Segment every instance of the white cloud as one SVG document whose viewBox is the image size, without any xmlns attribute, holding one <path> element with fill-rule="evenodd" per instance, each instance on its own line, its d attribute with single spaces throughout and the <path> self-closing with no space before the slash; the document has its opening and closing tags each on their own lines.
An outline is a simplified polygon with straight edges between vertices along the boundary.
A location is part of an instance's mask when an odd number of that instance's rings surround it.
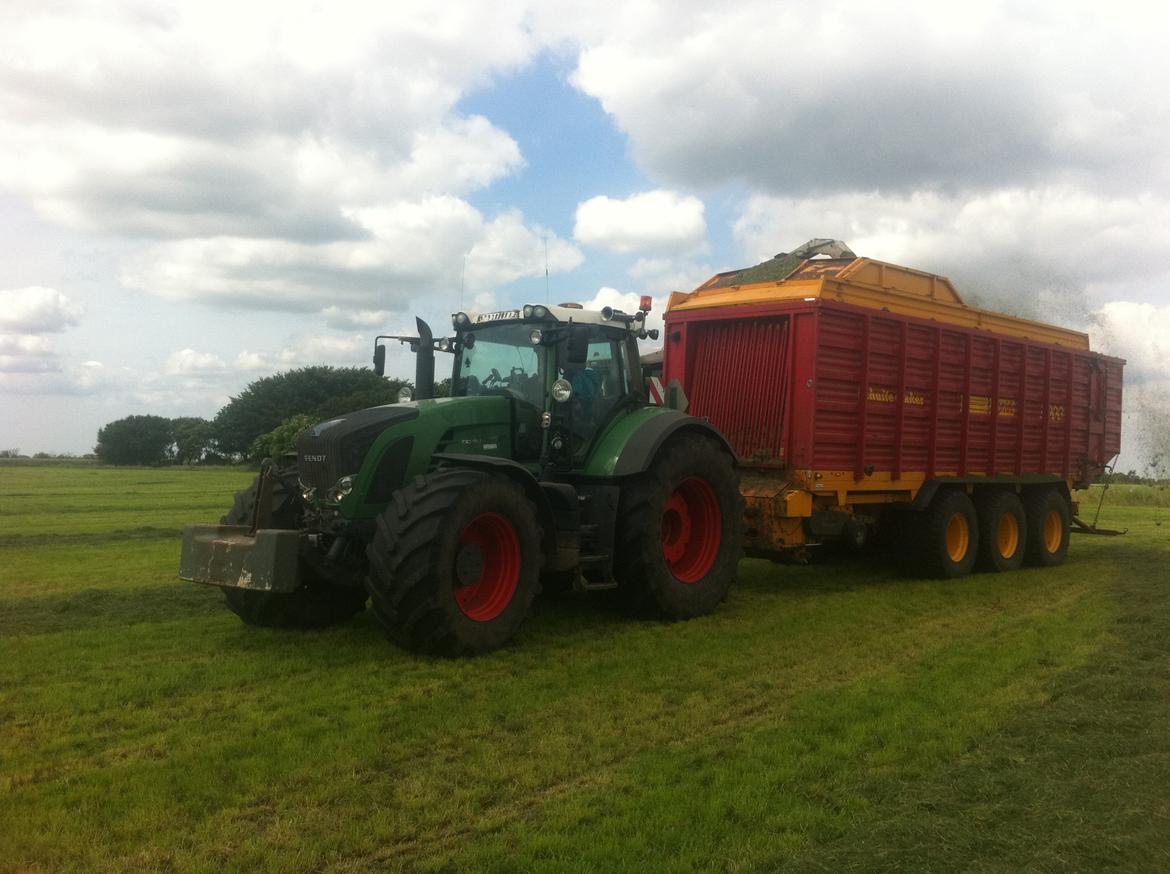
<svg viewBox="0 0 1170 874">
<path fill-rule="evenodd" d="M 575 84 L 598 99 L 630 139 L 633 155 L 652 178 L 691 188 L 736 183 L 773 194 L 878 189 L 904 192 L 933 187 L 1036 186 L 1097 176 L 1115 189 L 1132 193 L 1164 185 L 1170 177 L 1170 153 L 1164 148 L 1167 120 L 1162 89 L 1139 85 L 1166 80 L 1166 8 L 1137 0 L 1104 5 L 1081 0 L 1054 5 L 901 3 L 896 9 L 860 0 L 786 6 L 765 0 L 747 0 L 712 13 L 709 3 L 660 1 L 633 4 L 584 29 Z"/>
<path fill-rule="evenodd" d="M 1170 382 L 1170 304 L 1160 305 L 1127 301 L 1113 301 L 1106 304 L 1095 313 L 1090 328 L 1090 335 L 1094 349 L 1127 359 L 1125 374 L 1127 384 L 1161 380 Z"/>
<path fill-rule="evenodd" d="M 1170 278 L 1170 200 L 1147 196 L 1095 196 L 1066 185 L 1038 190 L 1002 189 L 958 195 L 926 191 L 904 196 L 862 192 L 803 198 L 757 195 L 749 198 L 734 228 L 751 264 L 796 246 L 813 236 L 845 239 L 857 254 L 948 275 L 971 303 L 1057 323 L 1084 326 L 1096 302 L 1125 294 L 1135 282 L 1162 288 Z"/>
<path fill-rule="evenodd" d="M 226 367 L 224 361 L 218 356 L 212 353 L 201 352 L 188 348 L 174 352 L 168 359 L 164 367 L 164 372 L 169 375 L 197 376 L 222 373 Z"/>
<path fill-rule="evenodd" d="M 7 333 L 37 334 L 62 331 L 78 322 L 84 310 L 57 290 L 39 286 L 28 287 L 0 291 L 0 331 Z"/>
<path fill-rule="evenodd" d="M 525 226 L 519 212 L 507 212 L 489 221 L 462 199 L 443 195 L 416 202 L 401 202 L 347 211 L 347 216 L 364 232 L 366 239 L 313 244 L 287 240 L 222 237 L 177 240 L 156 244 L 127 262 L 122 274 L 122 283 L 177 301 L 193 300 L 218 306 L 307 312 L 319 310 L 324 298 L 338 311 L 367 310 L 374 306 L 400 308 L 416 295 L 458 289 L 466 255 L 466 285 L 473 294 L 521 277 L 542 275 L 544 268 L 543 238 L 547 237 L 550 271 L 573 270 L 584 258 L 575 246 L 542 229 Z"/>
<path fill-rule="evenodd" d="M 521 213 L 516 209 L 498 216 L 484 226 L 481 237 L 468 252 L 466 266 L 466 284 L 472 292 L 490 291 L 496 286 L 518 278 L 543 276 L 546 267 L 552 273 L 566 272 L 575 269 L 585 260 L 578 248 L 552 232 L 539 226 L 529 227 L 524 224 Z"/>
<path fill-rule="evenodd" d="M 373 353 L 372 334 L 343 336 L 333 335 L 302 335 L 291 338 L 277 350 L 259 354 L 259 360 L 263 361 L 266 369 L 273 371 L 315 365 L 349 366 L 368 365 Z"/>
<path fill-rule="evenodd" d="M 57 357 L 46 340 L 42 337 L 34 335 L 0 335 L 0 373 L 39 373 L 56 371 L 60 369 Z"/>
<path fill-rule="evenodd" d="M 633 292 L 623 292 L 611 287 L 603 287 L 588 301 L 583 303 L 583 308 L 597 310 L 608 306 L 632 315 L 638 311 L 641 295 Z M 646 329 L 662 329 L 665 307 L 668 296 L 652 296 L 652 308 L 646 318 L 645 325 Z M 647 341 L 651 347 L 661 345 L 661 341 Z"/>
<path fill-rule="evenodd" d="M 37 368 L 29 365 L 30 359 L 22 359 L 23 366 L 10 370 L 0 365 L 0 393 L 33 396 L 70 396 L 91 395 L 130 385 L 130 372 L 124 370 L 112 372 L 100 362 L 91 360 L 79 363 L 62 363 L 55 356 L 51 359 L 44 359 L 45 366 Z M 5 358 L 0 354 L 0 363 Z"/>
<path fill-rule="evenodd" d="M 156 4 L 147 15 L 138 3 L 64 3 L 27 8 L 6 18 L 0 39 L 0 164 L 0 182 L 23 193 L 50 215 L 89 227 L 120 227 L 156 235 L 207 235 L 211 226 L 223 233 L 278 234 L 341 232 L 337 205 L 416 197 L 434 191 L 454 193 L 479 188 L 522 163 L 515 141 L 481 117 L 459 115 L 455 105 L 464 92 L 494 72 L 526 61 L 535 49 L 519 4 L 432 4 L 404 2 L 380 9 L 361 2 L 291 10 L 283 3 Z"/>
<path fill-rule="evenodd" d="M 333 305 L 322 310 L 321 314 L 329 328 L 348 330 L 356 328 L 380 328 L 385 325 L 392 316 L 392 312 L 385 310 L 349 310 Z"/>
<path fill-rule="evenodd" d="M 706 225 L 704 215 L 704 204 L 698 198 L 664 190 L 654 190 L 633 195 L 625 199 L 613 199 L 603 195 L 594 197 L 577 206 L 574 236 L 579 242 L 619 253 L 638 252 L 691 252 L 705 250 Z"/>
<path fill-rule="evenodd" d="M 627 270 L 630 276 L 640 281 L 642 285 L 650 294 L 661 294 L 671 291 L 690 291 L 715 274 L 716 270 L 707 264 L 688 259 L 656 258 L 643 258 L 638 260 Z"/>
<path fill-rule="evenodd" d="M 468 273 L 487 284 L 532 274 L 501 235 L 516 223 L 511 214 L 486 219 L 462 197 L 524 166 L 516 140 L 482 116 L 461 113 L 457 102 L 470 90 L 527 61 L 537 50 L 522 3 L 402 2 L 379 8 L 356 2 L 292 9 L 280 2 L 140 5 L 132 0 L 95 5 L 67 2 L 30 7 L 5 17 L 0 33 L 0 191 L 14 192 L 55 223 L 89 231 L 155 240 L 122 268 L 125 284 L 167 297 L 249 308 L 319 310 L 323 294 L 343 310 L 374 310 L 404 302 L 404 295 L 452 285 L 465 254 L 475 252 L 484 263 Z M 574 261 L 556 238 L 550 241 L 550 268 Z"/>
</svg>

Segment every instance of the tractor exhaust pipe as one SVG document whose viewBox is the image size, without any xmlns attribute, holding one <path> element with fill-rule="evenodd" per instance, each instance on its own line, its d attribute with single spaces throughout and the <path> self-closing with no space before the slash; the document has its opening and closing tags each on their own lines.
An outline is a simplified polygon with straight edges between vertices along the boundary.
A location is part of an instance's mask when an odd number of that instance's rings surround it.
<svg viewBox="0 0 1170 874">
<path fill-rule="evenodd" d="M 420 318 L 416 316 L 416 324 L 419 334 L 416 358 L 415 399 L 428 399 L 433 397 L 434 389 L 434 357 L 433 334 L 428 324 Z"/>
</svg>

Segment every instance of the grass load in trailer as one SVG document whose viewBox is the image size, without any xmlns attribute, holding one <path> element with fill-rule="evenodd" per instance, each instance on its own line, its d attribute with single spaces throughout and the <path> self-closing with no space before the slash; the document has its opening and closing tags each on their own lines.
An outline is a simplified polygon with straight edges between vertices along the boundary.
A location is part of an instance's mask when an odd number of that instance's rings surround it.
<svg viewBox="0 0 1170 874">
<path fill-rule="evenodd" d="M 993 570 L 1061 563 L 1067 550 L 1071 523 L 1078 522 L 1070 491 L 1097 479 L 1120 448 L 1123 360 L 1092 352 L 1084 333 L 969 307 L 946 278 L 854 255 L 839 241 L 817 240 L 754 267 L 717 274 L 693 292 L 672 294 L 666 316 L 663 380 L 669 397 L 681 398 L 688 413 L 709 418 L 734 448 L 747 507 L 745 550 L 755 555 L 801 554 L 811 545 L 841 539 L 858 547 L 878 533 L 896 539 L 914 570 L 949 577 L 964 575 L 977 566 Z"/>
</svg>

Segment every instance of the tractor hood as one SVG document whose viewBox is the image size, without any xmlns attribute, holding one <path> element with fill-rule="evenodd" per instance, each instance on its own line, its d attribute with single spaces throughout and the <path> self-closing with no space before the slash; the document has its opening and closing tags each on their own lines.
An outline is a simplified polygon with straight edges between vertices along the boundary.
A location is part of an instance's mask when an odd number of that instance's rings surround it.
<svg viewBox="0 0 1170 874">
<path fill-rule="evenodd" d="M 298 472 L 303 490 L 311 489 L 322 496 L 344 476 L 356 473 L 379 436 L 389 427 L 418 418 L 419 412 L 416 404 L 393 404 L 366 409 L 318 423 L 302 433 L 297 442 Z"/>
<path fill-rule="evenodd" d="M 366 409 L 320 423 L 305 431 L 298 440 L 298 468 L 303 496 L 339 505 L 343 517 L 351 518 L 375 515 L 394 491 L 409 477 L 426 472 L 435 453 L 483 454 L 507 457 L 511 451 L 512 400 L 501 396 L 479 396 L 420 400 Z"/>
</svg>

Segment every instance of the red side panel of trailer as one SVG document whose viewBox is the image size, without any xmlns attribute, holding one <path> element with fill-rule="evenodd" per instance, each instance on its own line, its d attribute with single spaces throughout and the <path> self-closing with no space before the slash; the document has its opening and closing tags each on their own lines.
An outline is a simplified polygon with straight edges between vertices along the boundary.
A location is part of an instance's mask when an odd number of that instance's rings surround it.
<svg viewBox="0 0 1170 874">
<path fill-rule="evenodd" d="M 1087 351 L 822 299 L 747 306 L 714 307 L 667 313 L 664 377 L 681 381 L 693 414 L 709 417 L 727 436 L 743 464 L 852 473 L 858 481 L 880 473 L 895 481 L 905 478 L 1055 475 L 1074 482 L 1090 481 L 1120 449 L 1122 361 Z"/>
</svg>

